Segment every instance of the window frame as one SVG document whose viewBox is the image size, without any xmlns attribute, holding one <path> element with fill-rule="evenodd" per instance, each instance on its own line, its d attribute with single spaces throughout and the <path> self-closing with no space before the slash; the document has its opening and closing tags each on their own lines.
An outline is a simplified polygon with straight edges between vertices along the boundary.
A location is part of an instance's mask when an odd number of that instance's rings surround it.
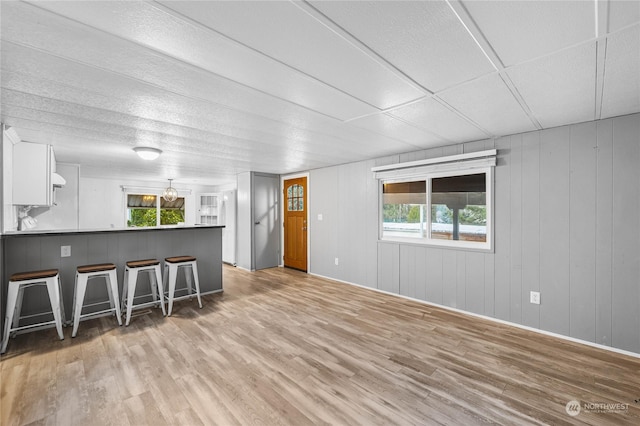
<svg viewBox="0 0 640 426">
<path fill-rule="evenodd" d="M 124 197 L 124 224 L 125 228 L 140 228 L 163 227 L 170 227 L 183 226 L 178 224 L 171 224 L 161 225 L 161 209 L 162 211 L 161 203 L 162 191 L 132 191 L 130 192 L 125 192 Z M 128 211 L 130 209 L 128 205 L 128 198 L 130 195 L 151 196 L 155 196 L 156 221 L 156 225 L 151 226 L 139 227 L 129 226 L 128 223 L 129 218 Z M 184 210 L 185 224 L 187 215 L 187 199 L 185 195 L 180 195 L 179 193 L 178 198 L 184 198 Z M 149 207 L 150 210 L 153 207 Z"/>
<path fill-rule="evenodd" d="M 379 241 L 418 245 L 452 249 L 459 249 L 472 251 L 493 252 L 494 246 L 494 166 L 476 167 L 461 167 L 454 170 L 428 171 L 419 172 L 414 175 L 397 178 L 379 178 L 379 204 L 378 209 L 379 233 L 378 237 Z M 469 175 L 485 173 L 486 191 L 486 207 L 487 211 L 486 242 L 436 239 L 432 238 L 432 219 L 431 215 L 432 203 L 432 179 L 437 178 Z M 410 237 L 384 236 L 383 210 L 384 202 L 383 188 L 384 184 L 409 182 L 426 181 L 426 235 L 422 237 Z"/>
</svg>

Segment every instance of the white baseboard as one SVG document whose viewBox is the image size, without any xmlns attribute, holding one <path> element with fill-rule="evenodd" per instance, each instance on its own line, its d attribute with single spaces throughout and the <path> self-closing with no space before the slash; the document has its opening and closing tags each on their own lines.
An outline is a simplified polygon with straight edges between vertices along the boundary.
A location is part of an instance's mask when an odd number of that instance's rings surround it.
<svg viewBox="0 0 640 426">
<path fill-rule="evenodd" d="M 510 326 L 565 340 L 605 350 L 629 356 L 636 358 L 640 358 L 640 353 L 633 352 L 584 340 L 524 325 L 472 312 L 410 297 L 362 285 L 309 272 L 308 274 L 329 280 L 338 282 L 385 294 L 413 301 L 435 307 L 474 317 L 480 318 Z"/>
</svg>

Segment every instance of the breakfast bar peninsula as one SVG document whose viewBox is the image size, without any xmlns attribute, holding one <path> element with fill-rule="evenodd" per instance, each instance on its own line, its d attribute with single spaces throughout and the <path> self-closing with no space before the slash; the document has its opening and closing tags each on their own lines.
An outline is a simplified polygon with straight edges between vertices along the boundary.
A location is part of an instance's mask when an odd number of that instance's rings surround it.
<svg viewBox="0 0 640 426">
<path fill-rule="evenodd" d="M 197 257 L 201 291 L 203 295 L 222 291 L 222 230 L 224 226 L 198 225 L 194 226 L 171 226 L 136 228 L 87 230 L 19 231 L 5 233 L 2 237 L 2 290 L 1 301 L 6 299 L 6 285 L 11 275 L 18 272 L 48 269 L 58 269 L 60 273 L 64 306 L 72 307 L 75 275 L 77 266 L 110 262 L 116 264 L 120 291 L 122 287 L 125 262 L 143 259 L 157 259 L 161 262 L 167 257 L 186 255 Z M 23 313 L 40 312 L 50 308 L 46 293 L 44 289 L 40 296 L 36 294 L 24 300 Z M 87 289 L 86 300 L 105 300 L 107 296 L 104 286 L 94 286 Z M 184 277 L 179 277 L 178 288 L 184 283 Z M 67 313 L 67 321 L 71 316 Z"/>
</svg>

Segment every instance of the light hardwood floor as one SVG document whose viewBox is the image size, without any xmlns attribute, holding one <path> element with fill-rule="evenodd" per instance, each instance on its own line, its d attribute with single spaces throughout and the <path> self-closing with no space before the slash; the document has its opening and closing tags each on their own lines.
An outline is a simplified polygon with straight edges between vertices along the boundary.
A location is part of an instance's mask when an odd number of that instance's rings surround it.
<svg viewBox="0 0 640 426">
<path fill-rule="evenodd" d="M 1 358 L 1 425 L 130 425 L 338 424 L 509 424 L 640 424 L 640 360 L 483 320 L 286 269 L 273 269 L 252 273 L 229 267 L 224 268 L 224 294 L 205 296 L 200 311 L 195 300 L 176 303 L 173 317 L 163 318 L 157 308 L 134 317 L 129 328 L 119 327 L 112 316 L 82 322 L 76 339 L 70 338 L 70 328 L 65 329 L 65 341 L 58 341 L 53 329 L 22 335 L 11 341 L 7 354 Z M 574 418 L 565 413 L 566 403 L 574 399 L 582 402 L 630 404 L 627 409 L 617 413 L 582 412 Z"/>
</svg>

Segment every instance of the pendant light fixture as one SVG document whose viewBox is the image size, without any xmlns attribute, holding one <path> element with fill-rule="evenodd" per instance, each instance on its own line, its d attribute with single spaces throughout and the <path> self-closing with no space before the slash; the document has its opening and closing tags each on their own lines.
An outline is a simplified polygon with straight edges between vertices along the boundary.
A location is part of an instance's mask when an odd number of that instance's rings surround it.
<svg viewBox="0 0 640 426">
<path fill-rule="evenodd" d="M 164 190 L 162 196 L 164 200 L 168 202 L 172 202 L 176 200 L 178 197 L 178 191 L 174 188 L 171 185 L 171 181 L 174 179 L 168 179 L 169 181 L 169 187 Z"/>
</svg>

